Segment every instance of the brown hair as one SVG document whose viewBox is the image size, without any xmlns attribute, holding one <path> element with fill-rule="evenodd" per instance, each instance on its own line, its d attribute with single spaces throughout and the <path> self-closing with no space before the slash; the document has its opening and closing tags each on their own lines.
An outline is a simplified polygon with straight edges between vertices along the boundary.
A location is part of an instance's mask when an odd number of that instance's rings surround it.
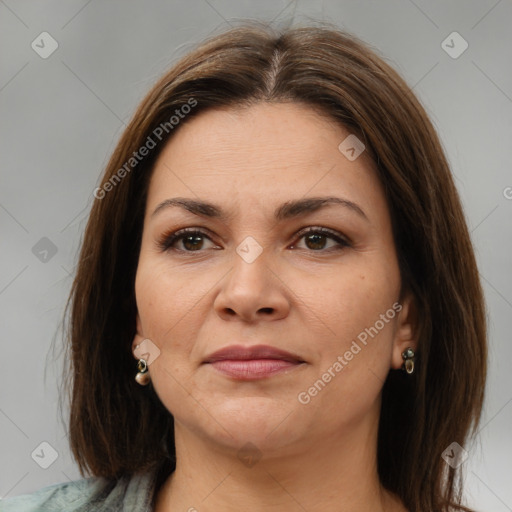
<svg viewBox="0 0 512 512">
<path fill-rule="evenodd" d="M 473 249 L 459 198 L 439 139 L 424 109 L 404 81 L 385 61 L 358 39 L 327 24 L 279 31 L 258 23 L 247 23 L 211 38 L 185 56 L 157 82 L 139 106 L 111 156 L 102 179 L 102 197 L 94 201 L 83 240 L 76 274 L 68 304 L 68 329 L 70 413 L 69 440 L 81 473 L 115 479 L 155 467 L 175 468 L 173 418 L 159 400 L 151 385 L 144 388 L 135 383 L 136 363 L 130 350 L 136 327 L 136 307 L 134 289 L 148 184 L 156 157 L 178 126 L 172 128 L 169 118 L 177 110 L 190 113 L 180 119 L 179 127 L 207 108 L 249 106 L 256 102 L 299 102 L 321 112 L 359 136 L 374 161 L 388 201 L 403 285 L 415 295 L 419 313 L 417 370 L 411 377 L 393 369 L 384 383 L 378 441 L 378 469 L 382 485 L 398 495 L 411 512 L 463 510 L 461 470 L 449 467 L 440 456 L 454 440 L 463 446 L 479 423 L 484 394 L 487 359 L 485 306 Z M 129 170 L 125 164 L 163 124 L 167 127 L 161 141 Z"/>
</svg>

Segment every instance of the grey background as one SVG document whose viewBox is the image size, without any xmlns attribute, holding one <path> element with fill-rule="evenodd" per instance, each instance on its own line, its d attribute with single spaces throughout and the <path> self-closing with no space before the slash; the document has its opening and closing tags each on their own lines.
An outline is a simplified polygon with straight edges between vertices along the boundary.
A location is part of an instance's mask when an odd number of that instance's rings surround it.
<svg viewBox="0 0 512 512">
<path fill-rule="evenodd" d="M 466 446 L 470 457 L 465 461 L 467 493 L 472 505 L 482 511 L 512 511 L 512 385 L 512 343 L 512 275 L 510 263 L 512 251 L 512 182 L 510 145 L 512 141 L 511 0 L 453 1 L 388 0 L 287 2 L 271 0 L 257 2 L 220 0 L 162 1 L 0 1 L 0 46 L 4 55 L 0 63 L 1 155 L 0 217 L 2 240 L 0 275 L 0 306 L 2 337 L 2 365 L 0 375 L 0 497 L 27 493 L 51 484 L 81 478 L 69 452 L 65 426 L 60 421 L 57 405 L 62 358 L 49 350 L 60 323 L 73 272 L 81 236 L 99 177 L 123 128 L 140 100 L 156 79 L 195 43 L 241 18 L 255 18 L 280 24 L 307 22 L 309 18 L 332 21 L 374 46 L 406 79 L 426 107 L 443 141 L 461 194 L 475 247 L 489 310 L 490 370 L 484 416 L 476 446 Z M 43 60 L 30 46 L 42 31 L 48 31 L 60 46 L 51 56 Z M 467 50 L 455 60 L 445 52 L 440 43 L 455 30 L 470 44 Z M 59 455 L 48 469 L 41 468 L 34 460 L 50 462 L 50 448 L 39 445 L 46 440 Z"/>
</svg>

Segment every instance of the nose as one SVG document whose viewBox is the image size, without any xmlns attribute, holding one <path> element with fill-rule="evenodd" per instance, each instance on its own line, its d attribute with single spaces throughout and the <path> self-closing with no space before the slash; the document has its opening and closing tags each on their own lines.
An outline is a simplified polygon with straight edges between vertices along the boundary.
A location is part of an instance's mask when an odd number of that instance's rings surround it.
<svg viewBox="0 0 512 512">
<path fill-rule="evenodd" d="M 271 321 L 281 319 L 288 315 L 290 307 L 290 290 L 275 268 L 271 268 L 265 250 L 253 262 L 246 261 L 236 253 L 234 254 L 232 268 L 221 282 L 221 288 L 214 302 L 214 308 L 218 315 L 227 320 L 241 320 L 251 323 L 263 320 Z"/>
</svg>

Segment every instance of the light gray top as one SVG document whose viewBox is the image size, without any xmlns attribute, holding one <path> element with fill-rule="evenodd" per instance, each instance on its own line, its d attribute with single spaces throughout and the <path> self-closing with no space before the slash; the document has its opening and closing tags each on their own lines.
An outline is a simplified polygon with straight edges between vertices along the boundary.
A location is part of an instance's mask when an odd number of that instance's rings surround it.
<svg viewBox="0 0 512 512">
<path fill-rule="evenodd" d="M 151 505 L 156 479 L 156 471 L 150 471 L 145 473 L 122 478 L 116 481 L 108 480 L 101 477 L 93 477 L 52 485 L 38 490 L 32 493 L 10 497 L 0 500 L 0 512 L 122 512 L 154 512 Z"/>
</svg>

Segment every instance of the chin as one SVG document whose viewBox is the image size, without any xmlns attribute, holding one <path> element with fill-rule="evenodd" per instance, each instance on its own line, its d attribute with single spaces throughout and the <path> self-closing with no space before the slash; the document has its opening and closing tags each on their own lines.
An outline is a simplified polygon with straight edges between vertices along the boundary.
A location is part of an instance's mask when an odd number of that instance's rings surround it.
<svg viewBox="0 0 512 512">
<path fill-rule="evenodd" d="M 283 405 L 283 401 L 260 397 L 246 397 L 244 398 L 229 398 L 214 406 L 210 403 L 208 409 L 209 413 L 215 418 L 215 422 L 208 418 L 208 424 L 204 426 L 210 436 L 215 438 L 219 443 L 238 449 L 247 443 L 251 443 L 261 450 L 283 447 L 294 442 L 297 435 L 296 423 L 291 433 L 287 423 L 290 418 L 291 407 Z"/>
</svg>

